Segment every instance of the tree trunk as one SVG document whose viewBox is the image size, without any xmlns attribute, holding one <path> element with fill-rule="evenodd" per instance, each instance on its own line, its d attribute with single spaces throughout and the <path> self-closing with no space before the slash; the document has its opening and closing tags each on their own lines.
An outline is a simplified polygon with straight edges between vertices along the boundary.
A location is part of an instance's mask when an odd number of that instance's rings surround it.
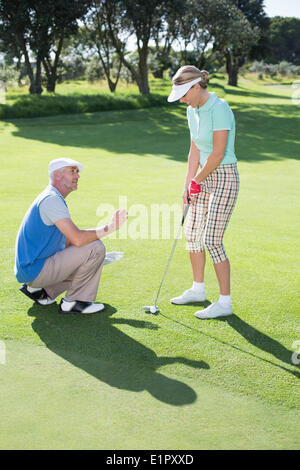
<svg viewBox="0 0 300 470">
<path fill-rule="evenodd" d="M 54 94 L 55 90 L 57 77 L 56 74 L 51 74 L 49 78 L 48 76 L 47 83 L 47 91 L 49 92 L 53 92 Z"/>
<path fill-rule="evenodd" d="M 237 87 L 238 85 L 238 67 L 234 66 L 234 68 L 233 66 L 228 74 L 228 85 L 234 86 Z"/>
<path fill-rule="evenodd" d="M 117 76 L 115 81 L 112 81 L 110 69 L 111 71 L 110 62 L 109 51 L 109 47 L 106 48 L 106 63 L 104 60 L 103 56 L 101 52 L 100 43 L 96 42 L 97 51 L 98 55 L 103 67 L 110 91 L 110 92 L 114 93 L 116 89 L 119 80 L 121 68 L 122 66 L 122 61 L 123 60 L 119 59 L 119 64 L 118 69 Z"/>
<path fill-rule="evenodd" d="M 56 81 L 57 79 L 56 70 L 53 69 L 55 68 L 51 66 L 51 63 L 49 59 L 48 58 L 44 58 L 46 59 L 43 59 L 43 64 L 47 78 L 47 83 L 46 87 L 48 92 L 55 92 Z"/>
<path fill-rule="evenodd" d="M 41 60 L 37 57 L 36 68 L 36 73 L 35 77 L 33 72 L 31 63 L 29 57 L 25 37 L 21 33 L 17 35 L 17 41 L 19 46 L 23 53 L 25 59 L 25 63 L 30 82 L 29 92 L 32 94 L 41 94 L 43 90 L 41 86 Z"/>
<path fill-rule="evenodd" d="M 148 53 L 148 43 L 144 43 L 143 47 L 138 51 L 139 53 L 139 76 L 137 81 L 140 93 L 143 94 L 149 94 L 150 90 L 148 78 L 148 67 L 147 63 Z"/>
<path fill-rule="evenodd" d="M 44 58 L 43 61 L 43 65 L 46 73 L 47 79 L 47 91 L 55 93 L 55 89 L 57 80 L 57 70 L 59 58 L 62 50 L 62 49 L 64 37 L 63 33 L 61 37 L 60 37 L 57 49 L 54 60 L 53 65 L 51 65 L 51 62 L 49 57 Z"/>
<path fill-rule="evenodd" d="M 130 62 L 126 59 L 123 48 L 120 42 L 116 36 L 111 26 L 110 21 L 108 24 L 109 32 L 112 42 L 121 62 L 130 72 L 134 81 L 137 83 L 139 90 L 141 94 L 149 94 L 150 92 L 149 84 L 148 79 L 148 68 L 147 64 L 148 48 L 148 41 L 144 40 L 142 48 L 138 48 L 139 60 L 138 71 L 134 68 Z"/>
<path fill-rule="evenodd" d="M 149 84 L 148 82 L 148 78 L 147 76 L 143 74 L 143 76 L 140 76 L 137 80 L 138 87 L 141 94 L 149 94 L 150 92 Z"/>
<path fill-rule="evenodd" d="M 110 92 L 114 93 L 116 88 L 117 83 L 112 81 L 110 77 L 107 77 L 107 80 Z"/>
<path fill-rule="evenodd" d="M 226 69 L 228 76 L 228 85 L 229 85 L 237 87 L 238 85 L 238 78 L 239 64 L 236 60 L 232 60 L 230 52 L 226 52 L 225 57 L 226 55 Z"/>
<path fill-rule="evenodd" d="M 38 58 L 36 64 L 36 68 L 35 85 L 35 93 L 37 94 L 41 94 L 43 90 L 41 84 L 41 70 L 42 62 L 40 58 Z"/>
<path fill-rule="evenodd" d="M 36 62 L 36 71 L 34 79 L 31 83 L 30 86 L 29 90 L 31 94 L 38 94 L 40 95 L 43 91 L 41 84 L 41 60 L 38 58 Z"/>
<path fill-rule="evenodd" d="M 122 65 L 122 61 L 120 60 L 116 79 L 113 81 L 110 77 L 110 72 L 108 72 L 108 75 L 106 74 L 109 87 L 110 91 L 113 93 L 115 92 L 120 76 L 121 69 Z"/>
<path fill-rule="evenodd" d="M 159 69 L 153 72 L 152 73 L 154 77 L 154 78 L 158 79 L 162 79 L 163 78 L 163 74 L 164 70 L 163 69 Z"/>
<path fill-rule="evenodd" d="M 24 55 L 26 67 L 30 82 L 30 86 L 29 91 L 30 93 L 34 93 L 35 87 L 35 81 L 33 72 L 29 57 L 28 50 L 27 52 L 26 44 L 24 38 L 22 38 L 22 39 L 20 42 L 22 46 L 22 50 Z"/>
</svg>

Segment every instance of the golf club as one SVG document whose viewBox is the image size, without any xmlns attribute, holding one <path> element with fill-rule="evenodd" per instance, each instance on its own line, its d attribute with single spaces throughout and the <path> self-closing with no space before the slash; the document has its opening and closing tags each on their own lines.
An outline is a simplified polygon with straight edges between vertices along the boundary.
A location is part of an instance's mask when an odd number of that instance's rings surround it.
<svg viewBox="0 0 300 470">
<path fill-rule="evenodd" d="M 154 303 L 154 305 L 150 306 L 143 306 L 143 309 L 148 313 L 154 314 L 158 312 L 159 310 L 158 305 L 157 307 L 157 302 L 161 289 L 164 280 L 169 266 L 176 246 L 179 236 L 185 220 L 187 214 L 189 209 L 190 203 L 190 199 L 188 199 L 188 204 L 185 206 L 183 215 L 182 220 L 179 227 L 178 232 L 173 245 L 170 256 L 161 281 L 156 297 Z"/>
</svg>

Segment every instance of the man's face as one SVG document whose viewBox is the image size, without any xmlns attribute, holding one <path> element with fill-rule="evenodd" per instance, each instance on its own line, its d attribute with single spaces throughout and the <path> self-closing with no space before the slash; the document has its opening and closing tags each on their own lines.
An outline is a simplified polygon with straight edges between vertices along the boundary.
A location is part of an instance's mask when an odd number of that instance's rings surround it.
<svg viewBox="0 0 300 470">
<path fill-rule="evenodd" d="M 63 169 L 62 179 L 61 180 L 61 184 L 70 192 L 76 190 L 78 185 L 78 180 L 80 177 L 79 171 L 77 166 L 68 166 Z"/>
</svg>

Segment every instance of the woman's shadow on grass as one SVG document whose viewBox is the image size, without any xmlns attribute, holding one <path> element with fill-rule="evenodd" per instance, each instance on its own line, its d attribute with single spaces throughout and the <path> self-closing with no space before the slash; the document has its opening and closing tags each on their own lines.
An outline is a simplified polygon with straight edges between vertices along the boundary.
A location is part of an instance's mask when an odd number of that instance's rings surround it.
<svg viewBox="0 0 300 470">
<path fill-rule="evenodd" d="M 263 333 L 244 321 L 239 317 L 234 314 L 227 317 L 220 317 L 214 320 L 228 323 L 234 330 L 242 336 L 250 343 L 257 348 L 265 352 L 274 356 L 278 360 L 285 363 L 290 366 L 296 367 L 298 364 L 293 364 L 292 359 L 293 351 L 289 350 L 277 341 Z M 257 357 L 255 354 L 244 350 L 237 346 L 232 345 L 226 341 L 218 339 L 206 332 L 188 325 L 180 321 L 171 318 L 161 313 L 164 317 L 191 330 L 196 331 L 217 341 L 227 345 L 244 353 Z M 259 359 L 272 364 L 290 373 L 299 379 L 300 379 L 300 372 L 274 363 L 267 359 L 259 357 Z M 201 304 L 207 307 L 210 303 L 208 300 Z M 192 303 L 188 305 L 192 305 L 196 306 L 201 303 Z M 204 322 L 208 320 L 200 320 Z"/>
<path fill-rule="evenodd" d="M 72 364 L 111 386 L 116 388 L 139 392 L 146 390 L 154 397 L 163 402 L 176 406 L 180 406 L 193 403 L 197 397 L 195 391 L 183 382 L 166 376 L 156 371 L 159 367 L 170 364 L 179 363 L 196 368 L 209 369 L 209 365 L 203 361 L 195 361 L 180 357 L 158 357 L 153 350 L 140 343 L 117 328 L 118 325 L 128 325 L 134 328 L 142 328 L 150 330 L 158 330 L 158 326 L 149 321 L 117 318 L 113 318 L 112 314 L 116 312 L 115 308 L 106 304 L 106 309 L 101 313 L 88 316 L 80 315 L 66 315 L 58 314 L 56 305 L 44 308 L 34 304 L 28 311 L 28 315 L 36 317 L 31 325 L 34 330 L 49 349 Z"/>
<path fill-rule="evenodd" d="M 280 343 L 274 339 L 261 332 L 241 319 L 241 318 L 236 315 L 231 315 L 233 316 L 226 317 L 225 321 L 236 331 L 255 347 L 260 349 L 265 352 L 274 356 L 278 360 L 285 363 L 290 366 L 295 366 L 292 362 L 292 357 L 293 351 L 288 350 L 287 348 Z M 279 365 L 277 366 L 285 370 L 293 375 L 299 379 L 300 377 L 300 373 Z"/>
</svg>

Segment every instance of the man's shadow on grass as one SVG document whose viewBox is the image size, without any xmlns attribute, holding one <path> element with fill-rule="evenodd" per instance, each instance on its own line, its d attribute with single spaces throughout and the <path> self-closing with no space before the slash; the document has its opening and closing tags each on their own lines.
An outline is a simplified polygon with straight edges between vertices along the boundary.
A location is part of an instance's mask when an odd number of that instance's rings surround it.
<svg viewBox="0 0 300 470">
<path fill-rule="evenodd" d="M 107 304 L 104 312 L 88 316 L 59 314 L 57 305 L 44 308 L 34 304 L 28 311 L 28 315 L 36 317 L 31 325 L 34 330 L 49 349 L 75 366 L 113 387 L 136 392 L 146 390 L 155 398 L 165 403 L 176 406 L 181 406 L 195 402 L 197 396 L 194 390 L 183 382 L 168 377 L 156 371 L 162 366 L 177 363 L 200 369 L 209 369 L 209 365 L 203 361 L 195 361 L 180 357 L 158 357 L 153 350 L 124 333 L 117 326 L 128 325 L 134 328 L 143 328 L 147 330 L 158 330 L 158 326 L 149 321 L 118 318 L 113 318 L 112 314 L 116 312 L 115 308 Z"/>
</svg>

